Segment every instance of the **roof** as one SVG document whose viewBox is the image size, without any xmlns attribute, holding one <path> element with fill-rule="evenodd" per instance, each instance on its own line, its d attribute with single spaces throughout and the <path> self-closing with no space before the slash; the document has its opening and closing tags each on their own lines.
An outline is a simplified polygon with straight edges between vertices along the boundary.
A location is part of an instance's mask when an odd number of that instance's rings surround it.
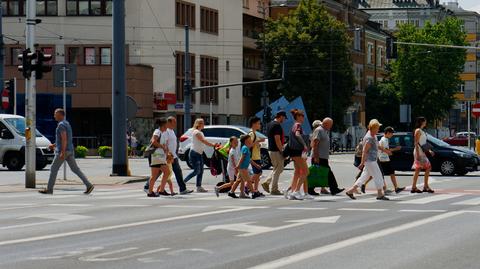
<svg viewBox="0 0 480 269">
<path fill-rule="evenodd" d="M 436 8 L 437 6 L 433 0 L 361 0 L 359 6 L 360 9 L 394 9 L 415 8 Z"/>
</svg>

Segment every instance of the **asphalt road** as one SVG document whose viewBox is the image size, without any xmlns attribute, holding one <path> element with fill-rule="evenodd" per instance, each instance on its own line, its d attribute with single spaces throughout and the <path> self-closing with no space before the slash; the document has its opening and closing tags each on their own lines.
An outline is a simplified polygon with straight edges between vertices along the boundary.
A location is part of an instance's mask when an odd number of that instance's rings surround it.
<svg viewBox="0 0 480 269">
<path fill-rule="evenodd" d="M 431 186 L 437 190 L 436 194 L 411 194 L 407 192 L 391 196 L 392 201 L 376 201 L 373 189 L 353 202 L 344 195 L 335 196 L 323 195 L 312 201 L 289 201 L 279 197 L 268 196 L 259 200 L 231 199 L 223 195 L 219 199 L 212 193 L 160 198 L 147 198 L 140 183 L 120 186 L 98 186 L 91 196 L 82 195 L 83 186 L 57 186 L 54 196 L 42 196 L 31 190 L 0 194 L 0 268 L 252 268 L 478 268 L 477 256 L 480 245 L 480 174 L 474 173 L 466 177 L 449 177 L 433 176 Z M 332 166 L 341 186 L 350 185 L 356 172 L 351 163 L 351 156 L 340 155 L 333 158 Z M 80 164 L 88 176 L 108 169 L 107 160 L 97 161 L 97 170 L 89 169 L 89 160 L 82 160 Z M 404 173 L 399 178 L 403 186 L 411 181 L 411 173 Z M 286 170 L 282 177 L 282 186 L 286 186 L 293 170 Z M 205 181 L 207 190 L 218 180 L 210 176 Z M 0 171 L 0 178 L 5 178 Z"/>
</svg>

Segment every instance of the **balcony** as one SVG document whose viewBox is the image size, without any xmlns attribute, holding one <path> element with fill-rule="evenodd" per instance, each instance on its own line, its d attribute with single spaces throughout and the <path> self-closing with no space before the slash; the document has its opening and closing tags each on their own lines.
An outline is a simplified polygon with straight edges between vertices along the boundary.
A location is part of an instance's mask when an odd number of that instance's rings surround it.
<svg viewBox="0 0 480 269">
<path fill-rule="evenodd" d="M 243 47 L 246 48 L 250 49 L 257 50 L 257 43 L 256 45 L 257 39 L 251 38 L 253 37 L 244 36 L 243 39 Z"/>
<path fill-rule="evenodd" d="M 263 71 L 259 69 L 244 68 L 243 71 L 243 78 L 249 80 L 261 80 L 263 75 Z"/>
</svg>

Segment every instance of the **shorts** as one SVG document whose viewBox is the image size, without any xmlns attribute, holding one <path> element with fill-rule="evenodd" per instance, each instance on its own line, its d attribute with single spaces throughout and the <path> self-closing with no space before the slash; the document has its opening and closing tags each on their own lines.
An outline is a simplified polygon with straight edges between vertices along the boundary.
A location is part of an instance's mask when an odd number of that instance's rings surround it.
<svg viewBox="0 0 480 269">
<path fill-rule="evenodd" d="M 382 170 L 384 176 L 394 175 L 395 174 L 395 170 L 392 168 L 391 163 L 390 161 L 386 162 L 379 162 L 381 170 Z"/>
<path fill-rule="evenodd" d="M 154 168 L 162 168 L 160 167 L 167 165 L 165 164 L 160 164 L 152 165 L 151 162 L 151 155 L 149 155 L 148 158 L 149 167 Z"/>
<path fill-rule="evenodd" d="M 253 172 L 255 175 L 262 174 L 262 167 L 261 169 L 262 164 L 260 160 L 253 160 L 253 162 L 254 162 L 260 166 L 260 168 L 256 168 L 258 167 L 252 165 L 252 168 Z"/>
<path fill-rule="evenodd" d="M 229 179 L 231 182 L 235 181 L 237 176 L 236 177 L 235 169 L 227 169 Z"/>
<path fill-rule="evenodd" d="M 292 157 L 301 157 L 303 152 L 303 150 L 301 150 L 289 149 L 289 156 Z"/>
</svg>

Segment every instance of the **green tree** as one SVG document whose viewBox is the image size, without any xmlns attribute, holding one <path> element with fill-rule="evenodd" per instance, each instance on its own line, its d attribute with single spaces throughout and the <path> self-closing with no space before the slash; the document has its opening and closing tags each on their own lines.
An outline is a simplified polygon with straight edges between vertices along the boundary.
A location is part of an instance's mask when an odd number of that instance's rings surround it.
<svg viewBox="0 0 480 269">
<path fill-rule="evenodd" d="M 384 127 L 389 126 L 399 129 L 406 127 L 399 124 L 399 108 L 400 102 L 398 92 L 398 88 L 396 88 L 395 84 L 390 81 L 386 81 L 367 87 L 366 92 L 366 118 L 369 119 L 376 118 L 382 123 Z"/>
<path fill-rule="evenodd" d="M 410 45 L 399 45 L 398 59 L 392 65 L 392 78 L 399 90 L 399 95 L 401 102 L 412 105 L 412 114 L 414 117 L 424 115 L 430 120 L 434 120 L 443 119 L 452 107 L 455 100 L 454 95 L 457 91 L 460 82 L 459 75 L 463 70 L 465 62 L 466 53 L 464 49 L 460 49 L 433 47 Z M 436 24 L 427 23 L 424 28 L 420 29 L 410 24 L 403 24 L 397 34 L 398 41 L 407 42 L 435 44 L 450 45 L 466 45 L 465 38 L 465 34 L 461 29 L 461 22 L 455 18 L 449 18 Z"/>
<path fill-rule="evenodd" d="M 259 46 L 266 49 L 267 55 L 267 74 L 271 77 L 280 77 L 282 69 L 282 61 L 286 61 L 286 81 L 275 91 L 271 91 L 272 96 L 281 94 L 288 98 L 302 96 L 309 118 L 333 117 L 341 125 L 345 111 L 351 103 L 351 98 L 355 84 L 350 56 L 351 41 L 347 33 L 347 28 L 345 24 L 328 14 L 324 6 L 319 4 L 317 0 L 302 0 L 296 9 L 292 11 L 286 16 L 282 16 L 276 20 L 267 21 L 265 36 L 261 36 Z M 333 61 L 333 115 L 329 115 L 330 56 Z"/>
</svg>

